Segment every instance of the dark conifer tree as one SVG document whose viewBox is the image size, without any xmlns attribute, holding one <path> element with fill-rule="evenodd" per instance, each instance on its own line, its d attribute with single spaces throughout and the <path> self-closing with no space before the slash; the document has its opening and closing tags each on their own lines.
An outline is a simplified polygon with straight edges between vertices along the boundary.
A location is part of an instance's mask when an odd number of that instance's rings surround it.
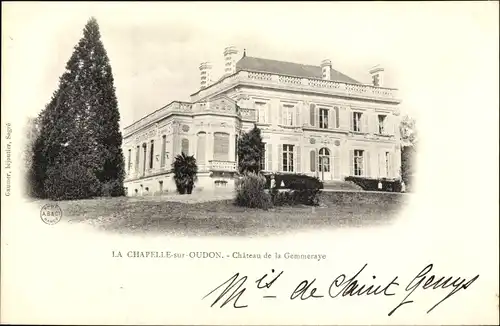
<svg viewBox="0 0 500 326">
<path fill-rule="evenodd" d="M 97 21 L 92 17 L 85 26 L 83 37 L 75 47 L 72 55 L 67 64 L 65 73 L 61 76 L 58 89 L 40 116 L 40 137 L 34 142 L 33 171 L 38 196 L 54 199 L 76 199 L 104 195 L 123 196 L 124 162 L 121 146 L 122 139 L 119 127 L 119 114 L 112 73 L 108 57 L 101 40 Z"/>
<path fill-rule="evenodd" d="M 254 126 L 254 128 L 241 136 L 238 142 L 238 161 L 239 169 L 240 173 L 249 172 L 257 173 L 260 172 L 260 164 L 261 158 L 264 153 L 264 145 L 262 141 L 261 131 L 258 127 Z"/>
</svg>

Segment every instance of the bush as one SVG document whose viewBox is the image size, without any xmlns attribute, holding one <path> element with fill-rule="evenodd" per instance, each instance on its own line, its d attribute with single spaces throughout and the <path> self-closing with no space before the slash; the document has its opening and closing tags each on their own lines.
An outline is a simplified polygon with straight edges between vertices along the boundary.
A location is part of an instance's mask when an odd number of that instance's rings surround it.
<svg viewBox="0 0 500 326">
<path fill-rule="evenodd" d="M 239 206 L 254 208 L 258 208 L 267 209 L 272 207 L 271 195 L 265 192 L 265 184 L 266 180 L 264 176 L 250 172 L 244 173 L 244 177 L 236 182 L 236 195 L 235 204 Z"/>
<path fill-rule="evenodd" d="M 94 197 L 100 195 L 101 189 L 101 184 L 91 169 L 82 166 L 76 162 L 71 162 L 73 163 L 62 165 L 55 165 L 47 170 L 47 177 L 44 186 L 45 193 L 48 198 L 54 200 L 63 200 L 82 199 Z"/>
<path fill-rule="evenodd" d="M 274 174 L 269 174 L 265 175 L 266 179 L 266 189 L 270 188 L 271 177 L 274 176 L 275 182 L 275 187 L 278 189 L 292 189 L 293 185 L 298 183 L 303 184 L 305 188 L 310 189 L 323 189 L 323 183 L 316 177 L 312 177 L 307 175 L 299 174 L 283 174 L 278 173 Z"/>
<path fill-rule="evenodd" d="M 117 180 L 111 180 L 113 181 L 103 182 L 101 192 L 102 196 L 111 197 L 124 196 L 125 194 L 125 188 L 124 188 L 122 183 L 121 183 Z"/>
<path fill-rule="evenodd" d="M 359 177 L 350 176 L 345 178 L 345 181 L 350 181 L 360 186 L 363 190 L 376 191 L 397 192 L 401 192 L 401 185 L 400 180 L 394 180 L 383 178 L 379 179 Z M 378 189 L 379 180 L 382 184 L 382 189 Z"/>
<path fill-rule="evenodd" d="M 277 206 L 302 204 L 315 206 L 319 204 L 319 200 L 318 196 L 323 188 L 323 183 L 317 178 L 299 174 L 274 174 L 275 182 L 275 186 L 270 191 L 273 204 Z M 271 182 L 271 174 L 266 177 L 266 185 L 269 189 Z M 289 189 L 289 191 L 280 191 L 277 189 Z"/>
</svg>

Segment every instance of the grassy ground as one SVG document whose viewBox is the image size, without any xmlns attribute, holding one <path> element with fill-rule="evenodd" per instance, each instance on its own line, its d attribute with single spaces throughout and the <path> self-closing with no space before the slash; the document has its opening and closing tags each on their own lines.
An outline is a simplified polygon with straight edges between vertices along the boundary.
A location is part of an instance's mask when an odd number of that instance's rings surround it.
<svg viewBox="0 0 500 326">
<path fill-rule="evenodd" d="M 72 223 L 89 223 L 100 229 L 116 232 L 135 233 L 158 233 L 176 235 L 217 235 L 244 236 L 277 234 L 290 231 L 320 228 L 353 227 L 390 223 L 408 198 L 408 195 L 393 193 L 383 193 L 323 192 L 321 196 L 322 206 L 313 208 L 306 206 L 280 207 L 269 210 L 248 209 L 235 206 L 231 200 L 190 204 L 177 202 L 130 198 L 108 198 L 60 202 L 59 204 L 63 211 L 64 219 Z"/>
</svg>

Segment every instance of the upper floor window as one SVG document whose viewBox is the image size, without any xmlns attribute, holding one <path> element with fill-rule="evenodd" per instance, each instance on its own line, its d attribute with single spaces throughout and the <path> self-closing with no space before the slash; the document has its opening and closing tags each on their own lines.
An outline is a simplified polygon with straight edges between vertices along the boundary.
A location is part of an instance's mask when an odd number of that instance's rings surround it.
<svg viewBox="0 0 500 326">
<path fill-rule="evenodd" d="M 385 115 L 378 115 L 378 133 L 381 134 L 385 134 L 386 130 L 385 131 L 385 126 L 387 118 L 387 116 Z"/>
<path fill-rule="evenodd" d="M 255 104 L 257 112 L 257 121 L 261 123 L 266 123 L 267 121 L 267 107 L 266 103 L 260 102 L 256 102 Z"/>
<path fill-rule="evenodd" d="M 288 172 L 293 172 L 294 161 L 293 152 L 294 146 L 285 144 L 284 146 L 283 144 L 283 161 L 282 163 L 283 171 Z"/>
<path fill-rule="evenodd" d="M 293 126 L 294 122 L 294 118 L 293 120 L 295 108 L 293 105 L 283 105 L 282 110 L 282 124 L 288 126 Z"/>
<path fill-rule="evenodd" d="M 328 109 L 322 108 L 319 111 L 319 127 L 325 129 L 329 128 L 328 127 L 328 116 L 329 112 Z"/>
<path fill-rule="evenodd" d="M 360 112 L 353 112 L 353 121 L 352 125 L 353 127 L 353 131 L 357 132 L 361 132 L 362 117 L 362 113 Z"/>
</svg>

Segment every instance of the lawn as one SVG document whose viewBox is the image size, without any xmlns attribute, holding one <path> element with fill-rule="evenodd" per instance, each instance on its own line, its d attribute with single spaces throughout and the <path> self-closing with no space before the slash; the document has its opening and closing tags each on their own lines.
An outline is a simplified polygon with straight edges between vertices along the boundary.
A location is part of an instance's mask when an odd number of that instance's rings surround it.
<svg viewBox="0 0 500 326">
<path fill-rule="evenodd" d="M 346 227 L 357 227 L 369 225 L 382 225 L 392 222 L 404 203 L 409 199 L 409 195 L 394 193 L 342 192 L 322 192 L 321 197 L 322 206 L 313 208 L 307 206 L 279 207 L 268 210 L 250 209 L 234 206 L 232 200 L 224 200 L 192 204 L 144 198 L 105 198 L 86 200 L 59 202 L 65 220 L 71 223 L 89 223 L 100 229 L 114 232 L 137 233 L 158 233 L 174 235 L 219 235 L 238 236 L 269 235 L 298 230 Z"/>
</svg>

